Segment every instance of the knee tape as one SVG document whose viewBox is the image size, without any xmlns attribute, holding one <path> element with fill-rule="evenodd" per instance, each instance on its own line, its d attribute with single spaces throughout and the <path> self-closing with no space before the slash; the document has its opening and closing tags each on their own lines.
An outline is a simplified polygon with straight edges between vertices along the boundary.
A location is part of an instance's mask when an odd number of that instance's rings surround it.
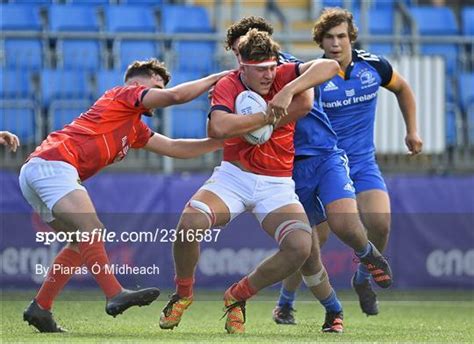
<svg viewBox="0 0 474 344">
<path fill-rule="evenodd" d="M 312 232 L 312 228 L 307 224 L 306 223 L 299 220 L 289 220 L 280 224 L 277 228 L 275 232 L 274 237 L 278 244 L 279 246 L 283 242 L 284 238 L 290 233 L 296 230 L 302 230 L 309 233 L 311 236 Z"/>
<path fill-rule="evenodd" d="M 187 205 L 187 206 L 196 210 L 205 215 L 207 219 L 209 222 L 209 228 L 211 228 L 215 223 L 216 219 L 215 215 L 212 210 L 206 203 L 196 200 L 190 200 Z"/>
<path fill-rule="evenodd" d="M 307 287 L 311 287 L 316 286 L 320 284 L 325 280 L 326 280 L 328 276 L 327 275 L 326 269 L 323 267 L 319 272 L 313 275 L 307 276 L 302 275 L 302 278 L 304 282 Z"/>
</svg>

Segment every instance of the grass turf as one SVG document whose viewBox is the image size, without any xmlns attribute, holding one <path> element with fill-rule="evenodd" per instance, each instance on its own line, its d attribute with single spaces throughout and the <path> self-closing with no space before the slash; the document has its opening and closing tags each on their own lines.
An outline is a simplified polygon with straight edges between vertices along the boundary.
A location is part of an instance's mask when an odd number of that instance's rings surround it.
<svg viewBox="0 0 474 344">
<path fill-rule="evenodd" d="M 311 300 L 307 292 L 302 292 L 296 305 L 298 326 L 275 325 L 270 317 L 276 298 L 276 292 L 267 292 L 247 304 L 247 330 L 244 335 L 230 336 L 225 333 L 222 308 L 221 293 L 197 293 L 195 302 L 185 314 L 180 326 L 171 331 L 161 330 L 158 325 L 159 313 L 167 301 L 165 292 L 156 303 L 144 308 L 133 308 L 114 319 L 104 313 L 104 300 L 99 294 L 87 292 L 66 292 L 55 304 L 54 311 L 55 317 L 60 325 L 68 329 L 69 333 L 57 334 L 41 334 L 22 321 L 22 313 L 34 293 L 30 292 L 2 292 L 0 333 L 2 342 L 62 342 L 66 343 L 103 342 L 117 343 L 122 342 L 138 343 L 142 342 L 185 343 L 195 342 L 210 343 L 234 342 L 239 343 L 286 343 L 309 342 L 439 342 L 447 343 L 474 342 L 474 298 L 472 292 L 413 292 L 405 293 L 392 291 L 380 293 L 380 314 L 375 317 L 367 317 L 361 313 L 359 306 L 352 293 L 340 293 L 344 305 L 345 327 L 345 334 L 322 334 L 320 329 L 324 319 L 323 307 Z"/>
</svg>

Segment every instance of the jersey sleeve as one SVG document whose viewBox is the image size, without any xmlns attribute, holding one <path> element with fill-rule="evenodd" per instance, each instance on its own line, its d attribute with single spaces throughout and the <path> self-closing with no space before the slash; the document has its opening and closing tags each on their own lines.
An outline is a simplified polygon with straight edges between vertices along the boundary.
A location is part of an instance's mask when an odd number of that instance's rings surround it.
<svg viewBox="0 0 474 344">
<path fill-rule="evenodd" d="M 140 120 L 134 126 L 134 130 L 136 130 L 136 137 L 134 141 L 131 145 L 132 148 L 136 149 L 144 147 L 148 142 L 153 133 L 149 127 L 142 121 Z"/>
<path fill-rule="evenodd" d="M 137 86 L 133 85 L 134 86 L 129 86 L 123 87 L 121 91 L 116 95 L 116 99 L 121 102 L 128 107 L 145 112 L 150 110 L 142 105 L 142 100 L 145 94 L 149 91 L 148 87 L 141 85 Z"/>
<path fill-rule="evenodd" d="M 372 66 L 374 67 L 381 78 L 381 86 L 385 86 L 389 84 L 392 78 L 393 74 L 393 69 L 389 61 L 383 57 L 378 55 L 379 61 L 371 61 Z"/>
<path fill-rule="evenodd" d="M 295 79 L 300 75 L 299 71 L 299 67 L 300 63 L 288 63 L 278 66 L 278 67 L 276 79 L 276 82 L 281 85 L 285 85 Z"/>
<path fill-rule="evenodd" d="M 209 115 L 215 110 L 220 110 L 225 111 L 231 113 L 235 113 L 235 99 L 237 95 L 237 90 L 235 86 L 232 81 L 228 77 L 224 77 L 217 83 L 212 94 L 211 107 Z"/>
</svg>

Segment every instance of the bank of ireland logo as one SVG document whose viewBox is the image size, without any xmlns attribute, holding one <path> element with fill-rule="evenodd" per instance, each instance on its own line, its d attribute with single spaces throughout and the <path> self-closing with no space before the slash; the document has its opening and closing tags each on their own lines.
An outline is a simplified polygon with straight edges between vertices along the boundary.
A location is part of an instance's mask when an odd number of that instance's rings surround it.
<svg viewBox="0 0 474 344">
<path fill-rule="evenodd" d="M 355 90 L 353 89 L 348 89 L 350 90 L 345 90 L 345 93 L 347 97 L 351 97 L 355 95 Z"/>
<path fill-rule="evenodd" d="M 364 71 L 360 76 L 360 78 L 362 85 L 367 86 L 371 85 L 372 84 L 376 81 L 373 75 L 370 71 Z"/>
</svg>

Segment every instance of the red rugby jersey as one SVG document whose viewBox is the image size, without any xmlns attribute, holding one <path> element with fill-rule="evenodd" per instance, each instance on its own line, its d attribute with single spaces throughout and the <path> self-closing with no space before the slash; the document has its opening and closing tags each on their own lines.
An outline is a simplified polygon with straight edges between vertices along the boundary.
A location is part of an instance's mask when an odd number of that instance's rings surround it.
<svg viewBox="0 0 474 344">
<path fill-rule="evenodd" d="M 141 120 L 141 114 L 149 114 L 149 110 L 142 105 L 141 100 L 148 88 L 144 86 L 129 85 L 131 86 L 119 86 L 105 92 L 88 110 L 62 129 L 51 133 L 47 137 L 28 158 L 38 157 L 47 160 L 64 161 L 72 165 L 77 169 L 81 180 L 87 179 L 106 166 L 123 159 L 130 148 L 140 148 L 146 145 L 153 132 Z"/>
<path fill-rule="evenodd" d="M 249 143 L 244 139 L 240 137 L 225 140 L 224 144 L 223 161 L 237 161 L 249 171 L 258 174 L 272 176 L 287 177 L 292 175 L 294 155 L 294 148 L 293 139 L 295 128 L 295 122 L 291 122 L 274 130 L 270 139 L 262 145 L 253 145 Z M 210 112 L 214 110 L 222 110 L 231 113 L 235 113 L 235 100 L 239 94 L 248 88 L 242 83 L 239 71 L 234 71 L 218 81 L 213 92 Z M 294 79 L 299 75 L 298 63 L 287 63 L 277 67 L 276 77 L 269 93 L 263 98 L 268 102 L 288 83 Z"/>
</svg>

